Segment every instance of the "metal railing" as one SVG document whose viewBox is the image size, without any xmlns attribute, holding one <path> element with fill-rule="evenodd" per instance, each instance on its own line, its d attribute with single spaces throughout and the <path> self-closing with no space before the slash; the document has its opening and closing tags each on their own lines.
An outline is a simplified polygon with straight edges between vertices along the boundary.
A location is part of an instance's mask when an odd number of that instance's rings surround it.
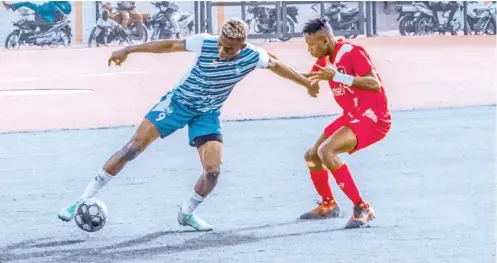
<svg viewBox="0 0 497 263">
<path fill-rule="evenodd" d="M 268 6 L 271 8 L 275 8 L 275 27 L 272 33 L 249 33 L 249 39 L 256 39 L 287 38 L 302 36 L 302 32 L 289 32 L 288 27 L 288 22 L 287 7 L 292 6 L 307 5 L 312 4 L 320 6 L 320 15 L 321 17 L 325 16 L 326 4 L 337 3 L 330 1 L 251 1 L 229 2 L 216 2 L 209 1 L 205 2 L 205 22 L 208 33 L 214 33 L 212 24 L 215 19 L 212 15 L 212 9 L 219 6 L 226 7 L 240 7 L 242 21 L 253 21 L 247 18 L 247 7 L 254 6 Z M 371 32 L 372 28 L 372 20 L 370 15 L 373 11 L 371 7 L 371 2 L 358 1 L 359 15 L 358 28 L 353 30 L 342 30 L 338 29 L 334 30 L 334 34 L 339 36 L 348 35 L 363 35 L 367 30 L 368 36 L 372 36 Z M 200 14 L 201 18 L 200 21 L 204 21 L 202 17 L 203 12 L 201 7 Z M 347 4 L 353 3 L 355 2 L 347 2 Z"/>
</svg>

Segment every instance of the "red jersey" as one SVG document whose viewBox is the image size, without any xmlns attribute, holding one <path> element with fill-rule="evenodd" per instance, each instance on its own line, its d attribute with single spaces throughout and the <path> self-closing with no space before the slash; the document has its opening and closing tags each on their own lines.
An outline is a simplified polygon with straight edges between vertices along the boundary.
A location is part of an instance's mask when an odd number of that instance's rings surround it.
<svg viewBox="0 0 497 263">
<path fill-rule="evenodd" d="M 343 110 L 343 114 L 351 118 L 362 116 L 369 117 L 375 121 L 380 120 L 389 122 L 390 116 L 387 99 L 383 86 L 381 87 L 379 92 L 370 91 L 352 86 L 350 86 L 330 80 L 329 84 L 336 101 Z M 356 77 L 360 76 L 364 76 L 370 72 L 374 67 L 367 52 L 361 47 L 339 40 L 333 55 L 330 59 L 330 62 L 339 72 Z M 317 60 L 316 64 L 325 67 L 326 65 L 326 57 L 322 57 Z M 312 71 L 319 71 L 318 67 L 314 66 Z M 378 77 L 381 81 L 379 74 L 377 73 Z"/>
</svg>

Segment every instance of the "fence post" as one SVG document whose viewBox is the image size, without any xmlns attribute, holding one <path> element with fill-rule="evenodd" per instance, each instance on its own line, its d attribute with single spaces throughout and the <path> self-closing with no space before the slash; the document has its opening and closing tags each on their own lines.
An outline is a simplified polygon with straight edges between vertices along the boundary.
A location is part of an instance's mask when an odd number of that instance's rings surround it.
<svg viewBox="0 0 497 263">
<path fill-rule="evenodd" d="M 276 4 L 276 26 L 277 28 L 276 33 L 278 38 L 281 38 L 282 34 L 282 22 L 281 24 L 282 16 L 282 12 L 281 3 L 279 0 Z"/>
<path fill-rule="evenodd" d="M 358 34 L 362 35 L 363 34 L 365 33 L 364 27 L 365 22 L 364 7 L 364 2 L 359 2 L 359 23 Z"/>
<path fill-rule="evenodd" d="M 247 18 L 246 20 L 246 5 L 245 1 L 242 1 L 241 4 L 241 10 L 242 20 L 246 22 Z"/>
<path fill-rule="evenodd" d="M 96 14 L 96 20 L 97 22 L 100 17 L 100 2 L 102 1 L 95 1 L 96 12 L 95 16 Z"/>
<path fill-rule="evenodd" d="M 213 34 L 212 21 L 212 2 L 210 1 L 206 1 L 206 9 L 207 29 L 207 33 L 212 34 Z"/>
<path fill-rule="evenodd" d="M 468 3 L 469 2 L 465 1 L 463 3 L 463 17 L 461 18 L 463 23 L 464 23 L 464 35 L 468 35 L 469 34 L 468 30 L 469 30 L 468 26 L 468 22 L 466 21 L 468 12 Z"/>
<path fill-rule="evenodd" d="M 198 34 L 199 32 L 199 1 L 194 1 L 194 8 L 195 20 L 194 25 L 195 23 L 195 33 Z"/>
<path fill-rule="evenodd" d="M 372 18 L 372 5 L 370 1 L 367 1 L 366 4 L 366 18 L 365 16 L 366 22 L 366 36 L 368 37 L 372 37 L 372 22 L 371 24 Z M 363 12 L 360 13 L 363 14 Z"/>
<path fill-rule="evenodd" d="M 280 30 L 281 34 L 280 35 L 277 30 L 277 33 L 278 37 L 284 37 L 288 35 L 288 30 L 289 30 L 287 26 L 288 21 L 287 20 L 287 2 L 285 1 L 283 1 L 281 5 L 281 8 L 278 8 L 281 10 L 280 14 L 281 18 L 280 22 L 281 20 L 280 26 L 281 24 L 281 28 Z"/>
<path fill-rule="evenodd" d="M 374 1 L 372 3 L 372 30 L 373 36 L 377 36 L 378 35 L 377 24 L 377 3 L 378 2 Z"/>
<path fill-rule="evenodd" d="M 200 27 L 200 31 L 201 33 L 205 33 L 205 21 L 206 23 L 205 16 L 205 2 L 203 1 L 201 1 L 199 2 L 200 6 L 200 21 L 199 25 Z"/>
</svg>

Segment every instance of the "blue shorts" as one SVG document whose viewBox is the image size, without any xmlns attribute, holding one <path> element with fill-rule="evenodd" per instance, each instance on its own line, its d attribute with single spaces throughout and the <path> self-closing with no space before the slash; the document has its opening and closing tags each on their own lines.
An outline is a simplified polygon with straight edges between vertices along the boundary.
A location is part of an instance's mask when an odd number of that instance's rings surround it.
<svg viewBox="0 0 497 263">
<path fill-rule="evenodd" d="M 189 143 L 191 146 L 195 146 L 194 140 L 196 137 L 213 134 L 217 134 L 221 135 L 220 113 L 216 111 L 204 113 L 196 111 L 182 104 L 175 99 L 173 94 L 170 92 L 163 97 L 159 103 L 152 108 L 145 118 L 152 122 L 159 132 L 161 137 L 164 138 L 170 135 L 179 129 L 181 129 L 188 125 Z"/>
</svg>

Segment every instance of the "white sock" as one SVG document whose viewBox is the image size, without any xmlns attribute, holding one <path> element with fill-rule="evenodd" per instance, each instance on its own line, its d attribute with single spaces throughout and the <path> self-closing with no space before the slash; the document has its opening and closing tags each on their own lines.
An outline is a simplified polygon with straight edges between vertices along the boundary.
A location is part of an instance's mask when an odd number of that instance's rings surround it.
<svg viewBox="0 0 497 263">
<path fill-rule="evenodd" d="M 195 210 L 200 204 L 204 199 L 205 198 L 199 195 L 194 191 L 192 195 L 187 199 L 184 202 L 181 209 L 181 212 L 185 214 L 193 214 L 193 213 Z"/>
<path fill-rule="evenodd" d="M 102 170 L 98 172 L 98 173 L 92 180 L 88 185 L 85 191 L 81 197 L 81 200 L 85 200 L 91 198 L 92 198 L 102 189 L 108 184 L 113 177 L 113 176 L 109 174 L 103 170 Z"/>
</svg>

